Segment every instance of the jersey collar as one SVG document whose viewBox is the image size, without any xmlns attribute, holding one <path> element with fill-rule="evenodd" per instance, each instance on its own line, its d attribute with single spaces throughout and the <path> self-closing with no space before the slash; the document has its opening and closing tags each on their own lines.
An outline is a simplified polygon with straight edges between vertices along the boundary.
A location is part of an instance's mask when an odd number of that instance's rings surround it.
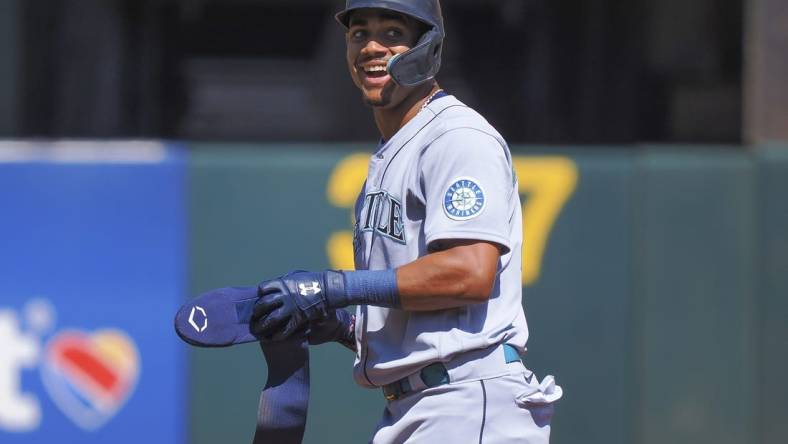
<svg viewBox="0 0 788 444">
<path fill-rule="evenodd" d="M 387 141 L 382 138 L 380 139 L 378 148 L 375 153 L 378 158 L 383 158 L 393 147 L 397 147 L 394 150 L 410 140 L 416 133 L 424 128 L 438 113 L 447 108 L 454 105 L 464 105 L 454 96 L 444 92 L 437 94 L 430 103 L 403 127 L 393 135 L 391 139 Z"/>
<path fill-rule="evenodd" d="M 425 108 L 426 112 L 422 112 L 419 114 L 427 114 L 430 118 L 439 113 L 445 109 L 451 106 L 459 105 L 466 106 L 461 102 L 454 96 L 444 92 L 439 92 L 433 99 Z"/>
</svg>

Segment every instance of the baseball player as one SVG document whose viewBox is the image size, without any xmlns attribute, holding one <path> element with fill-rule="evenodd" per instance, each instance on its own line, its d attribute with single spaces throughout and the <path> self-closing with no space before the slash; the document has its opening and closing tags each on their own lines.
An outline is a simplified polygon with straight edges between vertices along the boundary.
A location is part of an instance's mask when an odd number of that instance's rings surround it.
<svg viewBox="0 0 788 444">
<path fill-rule="evenodd" d="M 522 305 L 521 271 L 522 223 L 517 181 L 506 141 L 483 117 L 441 89 L 434 77 L 440 68 L 444 29 L 439 0 L 348 0 L 347 7 L 335 17 L 346 30 L 346 59 L 352 79 L 372 111 L 382 138 L 370 160 L 368 176 L 356 204 L 354 243 L 356 271 L 296 272 L 262 283 L 251 323 L 254 334 L 273 341 L 288 338 L 316 323 L 335 319 L 335 310 L 357 304 L 355 323 L 355 380 L 364 387 L 380 387 L 388 402 L 372 443 L 437 442 L 468 443 L 548 443 L 553 404 L 562 394 L 550 376 L 540 384 L 519 358 L 526 350 L 528 331 Z M 344 328 L 338 328 L 338 338 L 346 337 Z"/>
<path fill-rule="evenodd" d="M 264 345 L 307 338 L 311 344 L 337 340 L 355 351 L 354 377 L 361 386 L 380 388 L 388 403 L 371 441 L 376 444 L 437 442 L 503 444 L 548 442 L 554 402 L 563 394 L 550 375 L 540 382 L 519 358 L 525 353 L 528 331 L 522 305 L 521 268 L 522 226 L 518 186 L 508 146 L 500 134 L 480 115 L 440 88 L 435 77 L 439 70 L 445 33 L 439 0 L 350 0 L 336 18 L 346 31 L 346 59 L 352 80 L 374 116 L 382 138 L 369 163 L 368 176 L 355 206 L 354 254 L 356 271 L 293 272 L 261 283 L 258 288 L 213 295 L 202 301 L 220 327 L 210 332 L 189 328 L 185 308 L 175 320 L 182 338 L 198 346 L 221 346 L 261 339 Z M 356 315 L 351 317 L 343 308 L 356 305 Z"/>
</svg>

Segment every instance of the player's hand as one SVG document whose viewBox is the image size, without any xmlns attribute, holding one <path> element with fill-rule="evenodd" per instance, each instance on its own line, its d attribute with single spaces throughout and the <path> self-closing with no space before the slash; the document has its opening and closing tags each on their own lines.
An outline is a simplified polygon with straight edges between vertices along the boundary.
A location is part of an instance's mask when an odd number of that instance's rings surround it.
<svg viewBox="0 0 788 444">
<path fill-rule="evenodd" d="M 327 318 L 333 311 L 327 302 L 333 293 L 344 291 L 343 279 L 340 273 L 328 271 L 316 273 L 312 272 L 296 271 L 275 279 L 262 282 L 259 286 L 259 298 L 254 309 L 250 324 L 252 333 L 263 340 L 272 340 L 277 341 L 286 339 L 296 334 L 305 332 L 309 322 L 316 322 Z"/>
<path fill-rule="evenodd" d="M 338 309 L 331 312 L 327 318 L 325 319 L 310 323 L 307 335 L 307 338 L 310 345 L 317 345 L 332 342 L 337 342 L 356 352 L 355 331 L 355 316 L 343 309 Z"/>
</svg>

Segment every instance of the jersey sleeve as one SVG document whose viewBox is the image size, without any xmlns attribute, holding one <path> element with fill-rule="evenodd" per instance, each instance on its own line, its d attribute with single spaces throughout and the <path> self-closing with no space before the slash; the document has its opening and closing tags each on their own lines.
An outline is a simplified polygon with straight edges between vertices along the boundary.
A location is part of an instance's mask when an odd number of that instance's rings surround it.
<svg viewBox="0 0 788 444">
<path fill-rule="evenodd" d="M 507 252 L 511 249 L 510 235 L 511 202 L 514 184 L 509 152 L 495 137 L 474 129 L 466 128 L 447 132 L 434 141 L 422 155 L 420 166 L 421 182 L 425 200 L 425 239 L 428 247 L 433 246 L 436 241 L 454 239 L 482 240 L 496 243 Z"/>
</svg>

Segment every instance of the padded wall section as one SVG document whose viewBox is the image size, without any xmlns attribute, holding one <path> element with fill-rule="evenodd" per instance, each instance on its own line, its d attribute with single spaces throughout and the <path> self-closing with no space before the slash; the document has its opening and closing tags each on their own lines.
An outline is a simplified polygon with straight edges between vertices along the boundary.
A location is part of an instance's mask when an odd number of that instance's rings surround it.
<svg viewBox="0 0 788 444">
<path fill-rule="evenodd" d="M 788 146 L 765 146 L 758 152 L 759 188 L 759 222 L 758 226 L 759 252 L 757 264 L 759 271 L 759 294 L 757 316 L 759 358 L 758 363 L 757 410 L 759 436 L 763 444 L 775 444 L 788 442 L 788 423 L 785 419 L 788 415 L 788 384 L 785 379 L 788 374 Z"/>
<path fill-rule="evenodd" d="M 773 150 L 757 154 L 728 148 L 577 151 L 520 147 L 515 158 L 525 219 L 524 304 L 531 334 L 526 362 L 539 376 L 554 374 L 567 393 L 557 406 L 553 432 L 553 443 L 728 443 L 785 441 L 785 384 L 781 381 L 788 368 L 785 357 L 787 227 L 785 151 Z M 281 146 L 197 145 L 193 152 L 191 175 L 191 295 L 226 285 L 253 285 L 262 279 L 294 269 L 350 268 L 352 261 L 351 207 L 365 176 L 370 146 Z M 191 443 L 248 442 L 253 434 L 258 395 L 266 376 L 266 366 L 255 344 L 224 350 L 192 351 Z M 312 395 L 305 443 L 366 442 L 382 412 L 385 402 L 378 391 L 358 388 L 351 380 L 352 354 L 337 346 L 330 345 L 312 349 Z"/>
<path fill-rule="evenodd" d="M 736 151 L 673 151 L 662 148 L 645 153 L 639 160 L 634 250 L 635 262 L 636 337 L 635 350 L 639 367 L 635 389 L 639 390 L 637 443 L 736 443 L 753 442 L 754 364 L 755 359 L 753 322 L 755 273 L 756 221 L 754 166 L 749 155 Z"/>
</svg>

